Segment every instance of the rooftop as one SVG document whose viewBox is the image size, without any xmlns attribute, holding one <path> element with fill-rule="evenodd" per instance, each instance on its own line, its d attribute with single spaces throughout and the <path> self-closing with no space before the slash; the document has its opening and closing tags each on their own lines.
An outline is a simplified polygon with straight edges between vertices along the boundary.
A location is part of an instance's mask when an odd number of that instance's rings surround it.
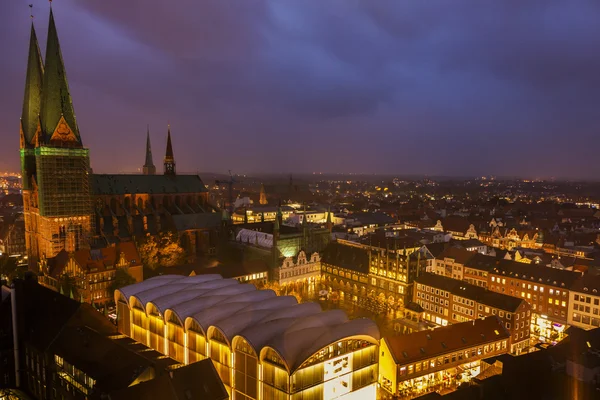
<svg viewBox="0 0 600 400">
<path fill-rule="evenodd" d="M 581 273 L 567 270 L 563 270 L 531 264 L 527 264 L 503 259 L 498 262 L 498 266 L 491 270 L 492 273 L 504 276 L 511 276 L 518 279 L 533 281 L 552 286 L 567 288 L 571 288 L 574 284 L 582 275 Z"/>
<path fill-rule="evenodd" d="M 96 195 L 120 195 L 130 193 L 169 194 L 179 193 L 184 194 L 206 192 L 207 190 L 201 178 L 196 175 L 154 175 L 120 174 L 91 174 L 92 192 Z"/>
<path fill-rule="evenodd" d="M 449 292 L 455 295 L 463 297 L 477 302 L 481 304 L 511 312 L 515 312 L 517 309 L 525 300 L 492 291 L 482 287 L 470 284 L 466 282 L 430 273 L 424 273 L 414 281 L 421 284 L 441 289 Z"/>
<path fill-rule="evenodd" d="M 500 320 L 495 316 L 490 316 L 483 319 L 477 319 L 472 321 L 450 325 L 432 330 L 421 331 L 410 334 L 384 338 L 397 364 L 402 365 L 468 348 L 504 339 L 509 339 L 509 335 L 504 328 Z"/>
</svg>

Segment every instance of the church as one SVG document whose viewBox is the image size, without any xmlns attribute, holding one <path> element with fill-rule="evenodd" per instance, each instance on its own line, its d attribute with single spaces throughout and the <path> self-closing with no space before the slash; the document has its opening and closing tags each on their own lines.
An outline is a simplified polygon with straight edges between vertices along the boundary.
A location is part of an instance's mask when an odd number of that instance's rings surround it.
<svg viewBox="0 0 600 400">
<path fill-rule="evenodd" d="M 222 212 L 210 204 L 208 191 L 200 176 L 177 174 L 170 129 L 168 129 L 163 174 L 157 174 L 152 158 L 149 131 L 146 142 L 146 157 L 142 174 L 93 174 L 90 164 L 90 150 L 84 146 L 76 118 L 53 14 L 50 9 L 49 23 L 45 58 L 42 59 L 33 23 L 31 29 L 23 106 L 20 129 L 20 149 L 22 176 L 26 243 L 30 269 L 37 272 L 41 260 L 53 258 L 63 250 L 71 254 L 79 250 L 119 246 L 123 242 L 134 242 L 148 235 L 155 235 L 163 231 L 176 232 L 190 259 L 201 253 L 207 253 L 215 248 L 217 231 L 222 219 Z"/>
</svg>

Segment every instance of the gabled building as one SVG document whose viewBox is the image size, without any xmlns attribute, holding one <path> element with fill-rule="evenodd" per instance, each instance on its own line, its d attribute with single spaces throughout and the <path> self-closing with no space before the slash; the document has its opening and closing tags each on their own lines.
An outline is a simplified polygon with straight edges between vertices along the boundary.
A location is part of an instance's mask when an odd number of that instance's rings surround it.
<svg viewBox="0 0 600 400">
<path fill-rule="evenodd" d="M 48 259 L 44 257 L 40 260 L 38 281 L 43 285 L 56 291 L 61 291 L 61 283 L 65 275 L 69 276 L 77 287 L 77 293 L 62 293 L 68 296 L 74 296 L 79 301 L 101 305 L 113 301 L 112 292 L 108 289 L 115 278 L 116 272 L 119 268 L 124 270 L 138 282 L 143 281 L 143 268 L 141 259 L 133 242 L 124 242 L 117 245 L 94 250 L 83 249 L 68 253 L 63 249 L 54 257 Z"/>
<path fill-rule="evenodd" d="M 438 231 L 451 233 L 453 238 L 459 240 L 474 239 L 478 239 L 478 234 L 474 224 L 473 224 L 467 219 L 463 217 L 453 215 L 437 221 L 436 225 L 431 229 Z"/>
</svg>

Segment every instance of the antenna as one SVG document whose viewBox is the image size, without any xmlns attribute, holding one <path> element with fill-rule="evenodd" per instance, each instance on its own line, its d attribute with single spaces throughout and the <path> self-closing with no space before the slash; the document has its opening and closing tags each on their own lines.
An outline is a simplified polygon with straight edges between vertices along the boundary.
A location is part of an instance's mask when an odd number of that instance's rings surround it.
<svg viewBox="0 0 600 400">
<path fill-rule="evenodd" d="M 34 15 L 33 17 L 33 4 L 29 4 L 30 12 L 30 17 L 33 22 Z"/>
</svg>

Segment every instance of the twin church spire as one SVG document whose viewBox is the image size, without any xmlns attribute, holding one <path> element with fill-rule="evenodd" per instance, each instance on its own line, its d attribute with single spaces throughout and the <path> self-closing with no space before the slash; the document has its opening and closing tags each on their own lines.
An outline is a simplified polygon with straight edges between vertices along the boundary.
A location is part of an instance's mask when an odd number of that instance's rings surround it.
<svg viewBox="0 0 600 400">
<path fill-rule="evenodd" d="M 22 139 L 21 148 L 29 148 L 41 146 L 82 147 L 81 140 L 70 93 L 59 41 L 52 10 L 50 12 L 45 60 L 42 59 L 35 29 L 32 22 L 23 110 L 21 120 Z"/>
<path fill-rule="evenodd" d="M 166 151 L 164 159 L 164 175 L 176 175 L 175 161 L 173 152 L 171 139 L 170 126 L 168 127 L 167 142 Z M 156 172 L 156 168 L 153 163 L 152 151 L 151 148 L 149 132 L 149 127 L 147 133 L 146 148 L 146 152 L 145 163 L 143 167 L 143 175 L 154 175 Z"/>
<path fill-rule="evenodd" d="M 31 28 L 24 98 L 21 120 L 21 149 L 31 149 L 41 146 L 58 147 L 83 147 L 70 92 L 59 40 L 52 9 L 50 9 L 45 61 L 42 57 L 35 29 L 32 21 Z M 167 138 L 167 146 L 164 161 L 164 175 L 175 175 L 176 171 L 169 126 Z M 153 175 L 157 172 L 153 163 L 149 132 L 148 128 L 146 146 L 146 158 L 143 170 L 144 174 Z M 36 174 L 32 164 L 28 175 Z"/>
</svg>

